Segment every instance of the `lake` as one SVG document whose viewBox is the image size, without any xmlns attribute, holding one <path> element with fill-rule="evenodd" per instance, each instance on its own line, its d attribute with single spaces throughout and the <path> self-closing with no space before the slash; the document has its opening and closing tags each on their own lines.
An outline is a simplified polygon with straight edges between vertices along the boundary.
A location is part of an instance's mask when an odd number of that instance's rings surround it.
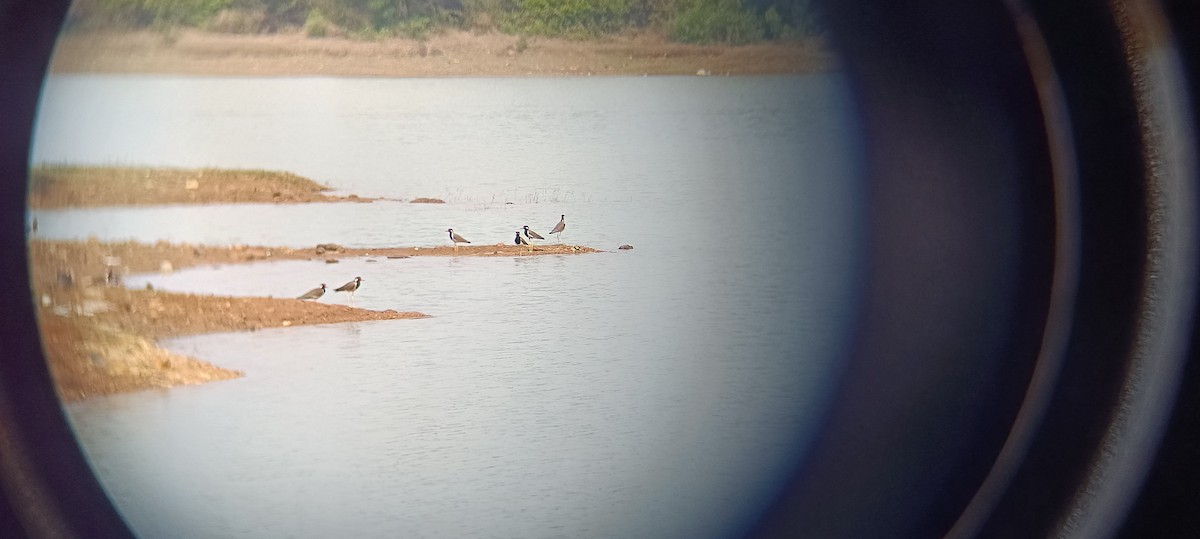
<svg viewBox="0 0 1200 539">
<path fill-rule="evenodd" d="M 36 163 L 266 168 L 290 171 L 362 196 L 444 198 L 448 204 L 219 205 L 36 211 L 40 237 L 301 246 L 330 242 L 357 247 L 447 245 L 446 227 L 477 243 L 509 242 L 522 224 L 544 234 L 566 214 L 564 241 L 609 251 L 590 255 L 487 258 L 344 259 L 340 264 L 294 261 L 194 268 L 167 275 L 132 276 L 128 285 L 209 294 L 292 297 L 323 282 L 335 287 L 360 274 L 365 280 L 353 303 L 364 308 L 422 311 L 429 319 L 323 325 L 170 339 L 166 348 L 247 373 L 233 381 L 96 398 L 65 407 L 92 466 L 130 526 L 143 537 L 729 537 L 744 533 L 803 460 L 851 341 L 862 269 L 861 144 L 846 82 L 835 73 L 806 76 L 499 79 L 214 78 L 134 76 L 54 76 L 47 80 L 31 160 Z M 331 292 L 320 301 L 346 303 L 351 299 Z"/>
</svg>

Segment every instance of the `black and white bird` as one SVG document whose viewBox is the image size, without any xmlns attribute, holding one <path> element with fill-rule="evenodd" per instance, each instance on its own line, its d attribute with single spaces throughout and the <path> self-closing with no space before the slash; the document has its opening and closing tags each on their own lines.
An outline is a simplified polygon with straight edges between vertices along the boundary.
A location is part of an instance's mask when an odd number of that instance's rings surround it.
<svg viewBox="0 0 1200 539">
<path fill-rule="evenodd" d="M 353 280 L 335 289 L 335 292 L 349 292 L 350 299 L 353 300 L 354 295 L 357 289 L 360 287 L 363 280 L 361 277 L 356 276 Z"/>
<path fill-rule="evenodd" d="M 532 247 L 526 239 L 526 238 L 522 237 L 520 230 L 517 230 L 515 236 L 514 243 L 519 246 L 528 246 L 532 251 Z"/>
<path fill-rule="evenodd" d="M 526 225 L 522 228 L 527 239 L 531 239 L 544 240 L 544 238 L 539 234 L 533 231 Z"/>
<path fill-rule="evenodd" d="M 298 297 L 298 299 L 303 300 L 315 300 L 320 298 L 325 293 L 326 289 L 326 283 L 321 283 L 319 287 L 313 289 Z"/>
<path fill-rule="evenodd" d="M 565 214 L 560 216 L 560 220 L 553 228 L 550 232 L 550 234 L 558 234 L 559 241 L 561 244 L 561 233 L 565 228 Z"/>
<path fill-rule="evenodd" d="M 447 231 L 456 251 L 459 243 L 466 243 L 468 244 L 472 243 L 461 236 L 455 233 L 451 227 Z"/>
</svg>

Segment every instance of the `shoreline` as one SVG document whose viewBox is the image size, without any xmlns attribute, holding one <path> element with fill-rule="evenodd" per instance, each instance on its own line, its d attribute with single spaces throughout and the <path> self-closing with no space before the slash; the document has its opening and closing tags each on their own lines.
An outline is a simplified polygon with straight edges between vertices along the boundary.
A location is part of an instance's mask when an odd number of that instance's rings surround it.
<svg viewBox="0 0 1200 539">
<path fill-rule="evenodd" d="M 327 76 L 338 77 L 551 77 L 555 76 L 772 75 L 809 73 L 837 69 L 836 57 L 819 38 L 796 42 L 730 46 L 678 44 L 650 34 L 611 36 L 588 41 L 451 30 L 425 39 L 391 38 L 369 41 L 338 37 L 310 38 L 299 32 L 271 34 L 224 34 L 191 29 L 178 29 L 167 32 L 79 32 L 60 35 L 50 66 L 51 74 L 142 74 L 273 77 Z"/>
<path fill-rule="evenodd" d="M 59 395 L 65 403 L 103 395 L 231 379 L 245 375 L 202 360 L 168 352 L 157 344 L 158 339 L 191 335 L 331 323 L 426 318 L 426 313 L 388 309 L 381 311 L 287 298 L 216 296 L 134 289 L 108 284 L 106 261 L 119 263 L 117 274 L 150 273 L 169 266 L 171 271 L 205 265 L 239 264 L 270 260 L 334 260 L 351 257 L 406 258 L 412 256 L 525 256 L 578 254 L 600 252 L 592 248 L 565 244 L 538 246 L 533 251 L 513 245 L 478 245 L 458 247 L 398 247 L 382 249 L 345 248 L 330 244 L 303 249 L 237 246 L 221 247 L 189 244 L 45 240 L 32 237 L 28 243 L 33 296 L 44 352 Z"/>
<path fill-rule="evenodd" d="M 327 194 L 334 188 L 292 173 L 266 170 L 161 168 L 157 167 L 117 167 L 70 165 L 39 165 L 31 168 L 28 204 L 31 209 L 60 209 L 125 206 L 187 204 L 354 202 L 372 202 L 376 199 L 351 194 L 343 196 Z"/>
</svg>

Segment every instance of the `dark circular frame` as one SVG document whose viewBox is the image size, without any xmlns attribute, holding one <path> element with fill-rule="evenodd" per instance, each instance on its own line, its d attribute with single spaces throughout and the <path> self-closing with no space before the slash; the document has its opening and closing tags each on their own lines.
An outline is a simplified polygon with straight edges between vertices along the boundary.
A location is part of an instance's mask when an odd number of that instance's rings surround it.
<svg viewBox="0 0 1200 539">
<path fill-rule="evenodd" d="M 1200 285 L 1200 115 L 1200 6 L 1187 0 L 1094 2 L 1041 0 L 996 2 L 830 0 L 822 6 L 859 108 L 868 156 L 865 299 L 846 369 L 810 454 L 749 534 L 760 537 L 875 537 L 1198 536 L 1200 530 L 1200 327 L 1196 322 Z M 31 135 L 42 82 L 67 4 L 61 1 L 0 3 L 0 227 L 3 273 L 11 285 L 0 338 L 0 537 L 125 537 L 131 535 L 93 475 L 73 437 L 43 361 L 29 280 L 24 221 Z"/>
</svg>

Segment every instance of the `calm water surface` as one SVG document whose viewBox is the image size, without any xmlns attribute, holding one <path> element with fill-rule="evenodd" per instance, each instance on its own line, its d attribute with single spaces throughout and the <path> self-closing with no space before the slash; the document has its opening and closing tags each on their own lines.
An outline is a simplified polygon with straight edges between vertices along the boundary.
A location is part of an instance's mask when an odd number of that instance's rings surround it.
<svg viewBox="0 0 1200 539">
<path fill-rule="evenodd" d="M 323 282 L 336 287 L 359 274 L 366 280 L 353 303 L 369 309 L 420 310 L 433 318 L 288 328 L 172 339 L 163 344 L 173 350 L 247 372 L 235 381 L 93 399 L 66 407 L 96 472 L 133 529 L 145 537 L 725 537 L 743 532 L 799 462 L 822 410 L 852 329 L 859 268 L 858 148 L 844 83 L 834 75 L 800 77 L 539 79 L 234 79 L 71 76 L 48 80 L 33 155 L 34 162 L 286 169 L 365 196 L 446 198 L 445 206 L 397 203 L 126 208 L 35 212 L 43 237 L 307 246 L 326 241 L 364 247 L 442 245 L 449 226 L 477 243 L 508 242 L 523 223 L 544 233 L 566 213 L 565 241 L 607 249 L 631 242 L 635 250 L 588 255 L 493 258 L 348 259 L 333 265 L 300 261 L 202 268 L 130 278 L 129 285 L 224 295 L 294 296 Z M 321 302 L 348 303 L 349 297 L 330 293 Z"/>
</svg>

